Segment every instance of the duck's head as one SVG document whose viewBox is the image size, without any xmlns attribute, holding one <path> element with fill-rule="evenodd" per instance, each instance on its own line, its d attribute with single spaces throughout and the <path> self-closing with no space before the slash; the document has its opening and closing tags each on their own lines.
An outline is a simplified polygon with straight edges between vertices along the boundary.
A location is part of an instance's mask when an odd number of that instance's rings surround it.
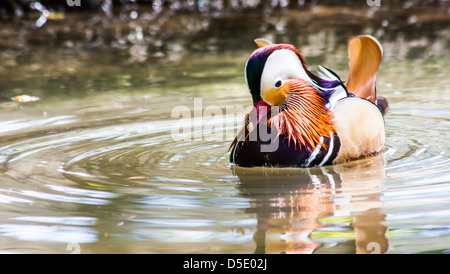
<svg viewBox="0 0 450 274">
<path fill-rule="evenodd" d="M 255 105 L 261 104 L 261 101 L 271 106 L 279 106 L 285 101 L 291 91 L 292 84 L 292 80 L 297 79 L 305 81 L 313 88 L 321 92 L 323 96 L 327 96 L 327 90 L 340 84 L 340 81 L 328 81 L 318 77 L 309 71 L 303 57 L 293 45 L 287 44 L 274 44 L 262 39 L 256 39 L 255 41 L 259 48 L 253 52 L 246 64 L 245 71 L 246 81 Z"/>
<path fill-rule="evenodd" d="M 246 64 L 245 71 L 246 81 L 251 94 L 258 118 L 264 116 L 273 106 L 279 106 L 280 112 L 268 120 L 269 124 L 276 127 L 278 134 L 285 134 L 287 138 L 304 145 L 309 144 L 312 148 L 319 142 L 320 136 L 328 137 L 332 129 L 331 115 L 328 111 L 326 105 L 336 87 L 342 84 L 338 77 L 334 80 L 321 78 L 310 72 L 303 57 L 293 45 L 287 44 L 272 44 L 265 40 L 257 39 L 255 41 L 259 48 L 253 52 Z"/>
</svg>

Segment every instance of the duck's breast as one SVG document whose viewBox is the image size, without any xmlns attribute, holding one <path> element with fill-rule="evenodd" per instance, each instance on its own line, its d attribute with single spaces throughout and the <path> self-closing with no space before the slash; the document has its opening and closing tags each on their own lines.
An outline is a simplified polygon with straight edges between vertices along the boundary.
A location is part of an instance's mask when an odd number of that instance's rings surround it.
<svg viewBox="0 0 450 274">
<path fill-rule="evenodd" d="M 384 120 L 382 115 L 377 106 L 367 100 L 356 97 L 349 97 L 340 100 L 332 110 L 334 117 L 334 125 L 341 142 L 341 149 L 333 163 L 341 163 L 349 160 L 356 159 L 372 154 L 378 153 L 383 148 L 385 140 L 385 135 Z"/>
</svg>

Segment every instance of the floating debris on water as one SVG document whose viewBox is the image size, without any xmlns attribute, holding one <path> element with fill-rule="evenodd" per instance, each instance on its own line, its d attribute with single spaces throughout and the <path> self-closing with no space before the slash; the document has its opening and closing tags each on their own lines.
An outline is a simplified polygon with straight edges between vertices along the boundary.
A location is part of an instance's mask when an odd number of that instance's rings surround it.
<svg viewBox="0 0 450 274">
<path fill-rule="evenodd" d="M 131 176 L 133 177 L 129 177 L 128 179 L 133 180 L 142 180 L 147 178 L 144 176 Z"/>
<path fill-rule="evenodd" d="M 32 102 L 40 100 L 40 98 L 35 96 L 25 95 L 17 95 L 19 96 L 15 96 L 11 98 L 13 101 L 22 102 Z"/>
</svg>

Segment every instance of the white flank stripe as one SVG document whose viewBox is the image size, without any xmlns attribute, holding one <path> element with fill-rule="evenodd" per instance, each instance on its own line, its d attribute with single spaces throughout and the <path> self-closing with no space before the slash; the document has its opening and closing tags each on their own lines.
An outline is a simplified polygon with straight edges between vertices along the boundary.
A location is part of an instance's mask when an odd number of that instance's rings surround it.
<svg viewBox="0 0 450 274">
<path fill-rule="evenodd" d="M 327 162 L 333 152 L 334 144 L 334 139 L 333 134 L 334 133 L 330 132 L 330 140 L 328 152 L 324 158 L 319 165 L 320 166 L 321 166 Z"/>
<path fill-rule="evenodd" d="M 322 137 L 321 135 L 319 144 L 317 144 L 315 149 L 308 159 L 306 167 L 307 166 L 309 166 L 312 161 L 314 161 L 320 151 L 321 147 L 322 147 L 321 145 L 323 142 L 323 135 Z"/>
</svg>

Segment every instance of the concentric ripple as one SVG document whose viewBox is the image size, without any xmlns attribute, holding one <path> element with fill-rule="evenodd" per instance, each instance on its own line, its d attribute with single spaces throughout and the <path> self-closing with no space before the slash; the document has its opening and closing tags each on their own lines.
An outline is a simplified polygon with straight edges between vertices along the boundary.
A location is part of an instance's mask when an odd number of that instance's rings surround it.
<svg viewBox="0 0 450 274">
<path fill-rule="evenodd" d="M 244 216 L 235 216 L 232 211 L 248 206 L 247 199 L 234 196 L 238 192 L 233 187 L 233 178 L 227 162 L 227 151 L 230 141 L 218 135 L 208 141 L 202 140 L 177 141 L 173 136 L 173 126 L 183 120 L 170 118 L 170 113 L 158 113 L 165 118 L 154 119 L 151 114 L 143 120 L 143 114 L 120 109 L 119 119 L 99 121 L 82 121 L 82 115 L 74 116 L 61 127 L 62 123 L 55 124 L 53 128 L 46 122 L 33 121 L 19 129 L 27 131 L 30 137 L 19 138 L 0 147 L 0 154 L 3 183 L 0 192 L 0 202 L 21 208 L 27 214 L 10 214 L 1 220 L 0 233 L 3 237 L 38 243 L 59 243 L 55 252 L 65 252 L 65 245 L 70 243 L 89 244 L 94 248 L 103 241 L 112 238 L 123 238 L 133 241 L 167 242 L 171 244 L 183 241 L 202 243 L 234 237 L 236 244 L 248 244 L 250 236 L 230 231 L 235 225 L 252 226 L 254 221 Z M 216 131 L 236 130 L 237 116 L 229 117 L 223 116 L 223 120 L 229 122 L 216 126 Z M 173 252 L 172 248 L 164 246 L 149 252 Z M 213 120 L 203 119 L 202 123 L 206 126 Z M 219 220 L 211 220 L 208 216 L 221 216 Z M 44 131 L 35 124 L 46 126 Z M 18 251 L 29 250 L 18 247 Z M 37 248 L 35 252 L 46 252 Z M 204 209 L 209 209 L 205 216 Z"/>
<path fill-rule="evenodd" d="M 387 134 L 386 148 L 381 155 L 339 166 L 308 169 L 249 169 L 229 166 L 227 151 L 230 141 L 223 136 L 232 136 L 239 128 L 241 116 L 216 117 L 225 123 L 215 125 L 216 131 L 223 133 L 207 140 L 178 140 L 172 135 L 175 123 L 196 123 L 196 120 L 167 118 L 171 115 L 162 113 L 161 118 L 142 119 L 146 111 L 132 112 L 123 108 L 112 121 L 83 121 L 81 116 L 61 116 L 32 122 L 25 127 L 17 120 L 18 126 L 8 131 L 8 139 L 13 140 L 10 132 L 25 130 L 29 135 L 3 145 L 0 149 L 2 184 L 0 191 L 0 202 L 4 208 L 0 226 L 0 236 L 13 241 L 16 247 L 3 249 L 7 252 L 67 252 L 69 243 L 78 243 L 85 252 L 102 252 L 106 242 L 113 246 L 112 252 L 178 252 L 180 244 L 185 252 L 231 252 L 236 247 L 249 252 L 290 252 L 294 253 L 317 252 L 356 252 L 369 251 L 373 243 L 383 252 L 402 253 L 406 252 L 447 251 L 450 237 L 450 199 L 448 143 L 441 141 L 448 137 L 449 121 L 445 116 L 449 112 L 429 111 L 416 114 L 399 105 L 386 116 Z M 190 134 L 205 137 L 213 120 L 204 118 L 202 129 L 194 129 Z M 373 236 L 369 242 L 359 239 L 364 234 Z M 422 244 L 431 241 L 431 246 Z"/>
</svg>

